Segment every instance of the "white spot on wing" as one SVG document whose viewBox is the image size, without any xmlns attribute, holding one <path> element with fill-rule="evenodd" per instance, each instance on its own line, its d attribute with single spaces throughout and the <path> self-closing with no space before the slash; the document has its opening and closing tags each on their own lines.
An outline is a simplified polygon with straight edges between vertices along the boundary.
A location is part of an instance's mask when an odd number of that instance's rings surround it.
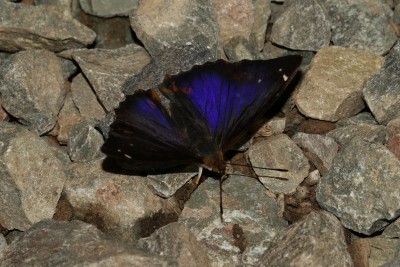
<svg viewBox="0 0 400 267">
<path fill-rule="evenodd" d="M 258 79 L 258 81 L 256 82 L 261 83 L 262 79 Z"/>
<path fill-rule="evenodd" d="M 282 68 L 278 68 L 280 69 L 277 71 L 282 72 Z"/>
<path fill-rule="evenodd" d="M 124 154 L 125 157 L 129 159 L 133 159 L 132 158 L 130 155 L 126 154 Z"/>
<path fill-rule="evenodd" d="M 283 78 L 283 80 L 286 81 L 288 80 L 288 75 L 287 77 L 284 73 Z"/>
</svg>

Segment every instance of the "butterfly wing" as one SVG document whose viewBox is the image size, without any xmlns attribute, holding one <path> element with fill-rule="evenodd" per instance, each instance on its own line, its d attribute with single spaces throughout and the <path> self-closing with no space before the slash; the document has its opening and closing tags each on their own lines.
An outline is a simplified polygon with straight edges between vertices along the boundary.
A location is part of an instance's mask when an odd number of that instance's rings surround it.
<svg viewBox="0 0 400 267">
<path fill-rule="evenodd" d="M 269 109 L 295 75 L 302 61 L 302 57 L 293 55 L 270 60 L 259 60 L 253 61 L 245 60 L 235 63 L 231 63 L 221 60 L 194 67 L 189 71 L 170 77 L 164 84 L 162 91 L 171 101 L 172 111 L 172 117 L 181 117 L 188 109 L 193 113 L 198 113 L 194 116 L 201 119 L 208 127 L 210 133 L 220 150 L 224 153 L 230 149 L 245 136 L 247 132 Z"/>
<path fill-rule="evenodd" d="M 136 171 L 155 171 L 183 165 L 191 164 L 197 162 L 201 162 L 201 157 L 195 154 L 190 142 L 179 130 L 171 119 L 167 111 L 161 104 L 160 100 L 153 90 L 144 91 L 140 90 L 134 94 L 126 97 L 126 98 L 115 111 L 115 121 L 111 124 L 108 138 L 102 148 L 102 150 L 108 157 L 113 159 L 121 166 L 126 169 Z"/>
</svg>

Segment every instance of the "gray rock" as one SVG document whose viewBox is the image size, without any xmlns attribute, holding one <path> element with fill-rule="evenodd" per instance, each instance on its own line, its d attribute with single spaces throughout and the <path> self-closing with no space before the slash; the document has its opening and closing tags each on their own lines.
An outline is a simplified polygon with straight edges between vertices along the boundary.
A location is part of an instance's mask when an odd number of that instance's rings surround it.
<svg viewBox="0 0 400 267">
<path fill-rule="evenodd" d="M 363 93 L 364 99 L 374 115 L 377 121 L 382 124 L 386 124 L 391 120 L 400 116 L 400 64 L 400 42 L 398 42 L 387 56 L 383 65 L 379 72 L 368 80 L 364 86 Z"/>
<path fill-rule="evenodd" d="M 72 81 L 71 86 L 71 90 L 73 101 L 78 109 L 80 114 L 85 118 L 89 120 L 98 120 L 102 119 L 106 116 L 105 112 L 103 108 L 98 101 L 96 96 L 93 90 L 88 82 L 82 74 L 77 74 Z"/>
<path fill-rule="evenodd" d="M 124 244 L 111 239 L 107 237 L 93 225 L 78 221 L 65 222 L 48 220 L 38 223 L 17 238 L 4 252 L 0 257 L 0 267 L 15 266 L 55 266 L 59 267 L 64 266 L 109 266 L 113 267 L 124 266 L 131 266 L 135 267 L 144 266 L 179 266 L 173 260 L 160 257 L 146 253 L 140 250 L 131 248 Z"/>
<path fill-rule="evenodd" d="M 218 21 L 221 42 L 225 47 L 225 43 L 235 37 L 240 37 L 248 41 L 253 46 L 256 51 L 261 51 L 264 45 L 265 40 L 265 36 L 268 20 L 271 13 L 270 2 L 261 0 L 230 1 L 228 5 L 225 0 L 213 0 L 211 2 Z"/>
<path fill-rule="evenodd" d="M 325 6 L 331 19 L 332 25 L 332 41 L 335 45 L 371 51 L 381 55 L 387 52 L 393 45 L 397 39 L 395 32 L 389 23 L 392 16 L 392 12 L 390 7 L 379 0 L 358 0 L 354 1 L 344 0 L 320 0 Z"/>
<path fill-rule="evenodd" d="M 86 162 L 98 159 L 104 156 L 100 149 L 104 142 L 103 137 L 100 132 L 95 129 L 92 122 L 86 120 L 82 120 L 76 124 L 71 127 L 68 137 L 68 154 L 73 162 Z"/>
<path fill-rule="evenodd" d="M 159 1 L 155 2 L 149 1 L 140 1 L 137 8 L 130 16 L 131 26 L 139 39 L 153 58 L 157 57 L 164 51 L 179 45 L 189 45 L 194 43 L 199 44 L 203 47 L 207 47 L 217 55 L 219 48 L 219 38 L 216 17 L 213 9 L 209 0 L 197 0 L 193 1 L 185 0 L 174 0 L 169 2 Z"/>
<path fill-rule="evenodd" d="M 358 125 L 351 125 L 337 128 L 328 133 L 327 132 L 327 136 L 334 139 L 340 146 L 344 146 L 348 141 L 356 137 L 373 142 L 382 143 L 382 144 L 387 142 L 389 133 L 387 127 L 379 125 L 361 124 Z"/>
<path fill-rule="evenodd" d="M 2 234 L 0 234 L 0 256 L 5 249 L 6 249 L 8 245 L 6 241 L 6 240 Z M 1 256 L 0 257 L 1 259 Z"/>
<path fill-rule="evenodd" d="M 115 49 L 123 47 L 129 44 L 135 43 L 135 39 L 130 24 L 128 17 L 115 17 L 109 19 L 101 20 L 93 26 L 93 29 L 97 34 L 95 45 L 95 48 L 100 48 Z"/>
<path fill-rule="evenodd" d="M 20 122 L 39 134 L 43 134 L 51 130 L 54 126 L 56 122 L 56 117 L 61 108 L 66 92 L 63 87 L 64 85 L 60 63 L 57 57 L 51 52 L 43 50 L 26 50 L 13 55 L 3 62 L 0 68 L 0 92 L 2 96 L 2 104 L 4 108 Z"/>
<path fill-rule="evenodd" d="M 179 266 L 196 267 L 211 267 L 210 259 L 208 258 L 205 246 L 201 244 L 185 225 L 181 223 L 174 222 L 155 231 L 150 237 L 141 239 L 139 240 L 137 246 L 150 253 L 171 258 L 176 260 Z"/>
<path fill-rule="evenodd" d="M 128 79 L 137 74 L 150 62 L 150 58 L 147 52 L 140 46 L 133 44 L 122 48 L 116 49 L 101 49 L 79 50 L 69 51 L 62 54 L 64 56 L 72 55 L 73 59 L 77 62 L 94 90 L 98 98 L 106 110 L 110 111 L 117 107 L 119 103 L 123 98 L 121 90 Z"/>
<path fill-rule="evenodd" d="M 245 59 L 253 60 L 258 58 L 257 53 L 257 52 L 251 45 L 247 39 L 246 39 L 242 36 L 236 36 L 227 41 L 224 45 L 224 51 L 228 59 L 232 61 L 239 61 Z"/>
<path fill-rule="evenodd" d="M 393 18 L 393 22 L 397 24 L 400 24 L 400 3 L 396 5 L 394 9 Z"/>
<path fill-rule="evenodd" d="M 163 52 L 159 57 L 153 58 L 149 64 L 144 67 L 141 73 L 132 77 L 128 81 L 123 91 L 126 94 L 132 94 L 139 89 L 145 89 L 156 88 L 163 80 L 166 74 L 171 75 L 177 74 L 182 71 L 187 71 L 194 65 L 200 65 L 206 62 L 216 60 L 217 58 L 209 48 L 196 44 L 192 44 L 190 45 L 179 45 Z"/>
<path fill-rule="evenodd" d="M 385 146 L 356 138 L 354 138 L 347 143 L 338 154 L 334 160 L 333 165 L 328 174 L 322 177 L 320 182 L 317 186 L 316 193 L 317 200 L 320 206 L 336 215 L 341 221 L 345 227 L 357 232 L 369 235 L 381 230 L 388 225 L 390 220 L 397 218 L 400 214 L 398 206 L 400 199 L 400 188 L 398 184 L 400 177 L 400 163 L 397 159 Z"/>
<path fill-rule="evenodd" d="M 76 73 L 77 73 L 78 69 L 77 65 L 71 60 L 63 58 L 60 57 L 59 59 L 60 61 L 63 78 L 65 80 L 67 80 Z"/>
<path fill-rule="evenodd" d="M 230 266 L 244 264 L 257 264 L 259 257 L 268 247 L 269 242 L 278 232 L 286 227 L 287 222 L 278 216 L 278 207 L 276 201 L 266 195 L 265 188 L 255 179 L 238 175 L 229 175 L 223 184 L 222 194 L 222 203 L 220 203 L 220 195 L 219 181 L 208 179 L 197 188 L 185 206 L 180 217 L 179 221 L 187 225 L 188 227 L 201 243 L 206 244 L 208 255 L 213 262 L 213 266 Z M 220 204 L 222 205 L 223 211 L 223 221 L 221 221 L 220 214 Z"/>
<path fill-rule="evenodd" d="M 127 0 L 115 0 L 111 1 L 103 0 L 79 0 L 80 5 L 82 9 L 83 9 L 85 13 L 100 17 L 104 17 L 107 18 L 117 16 L 126 16 L 137 7 L 137 0 L 125 1 Z"/>
<path fill-rule="evenodd" d="M 337 153 L 339 149 L 338 145 L 333 138 L 326 136 L 315 134 L 309 134 L 298 132 L 291 139 L 301 148 L 302 148 L 303 152 L 308 159 L 319 171 L 323 176 L 329 170 L 332 164 L 333 159 Z"/>
<path fill-rule="evenodd" d="M 317 51 L 323 47 L 329 46 L 331 34 L 331 24 L 330 19 L 325 9 L 318 0 L 308 0 L 304 1 L 286 1 L 285 3 L 286 7 L 284 11 L 277 19 L 274 23 L 271 34 L 271 41 L 277 44 L 291 49 L 302 50 Z"/>
<path fill-rule="evenodd" d="M 73 18 L 69 12 L 65 12 L 65 7 L 59 6 L 41 5 L 37 6 L 22 4 L 11 3 L 6 1 L 0 1 L 0 32 L 3 32 L 0 36 L 0 50 L 14 52 L 27 49 L 44 49 L 52 51 L 59 51 L 76 48 L 84 47 L 94 42 L 96 34 L 91 30 Z"/>
<path fill-rule="evenodd" d="M 382 237 L 387 238 L 394 238 L 399 239 L 400 237 L 400 219 L 396 219 L 396 220 L 388 225 L 385 229 L 382 234 Z"/>
<path fill-rule="evenodd" d="M 65 96 L 64 104 L 61 110 L 58 115 L 57 126 L 49 134 L 57 136 L 57 139 L 60 144 L 67 144 L 69 139 L 70 133 L 71 128 L 83 119 L 78 110 L 73 102 L 72 97 L 69 91 L 66 97 Z"/>
<path fill-rule="evenodd" d="M 153 192 L 159 196 L 166 198 L 170 197 L 176 193 L 178 189 L 179 189 L 185 184 L 192 178 L 197 175 L 197 172 L 193 172 L 188 170 L 180 173 L 170 173 L 155 175 L 149 175 L 146 177 L 146 181 L 149 187 Z"/>
<path fill-rule="evenodd" d="M 177 217 L 177 204 L 171 200 L 165 200 L 153 194 L 147 186 L 144 177 L 121 175 L 105 172 L 102 168 L 101 161 L 89 163 L 79 163 L 73 164 L 72 174 L 72 178 L 66 182 L 63 193 L 73 208 L 75 217 L 94 224 L 104 232 L 116 238 L 131 241 L 136 240 L 140 237 L 149 236 L 156 228 L 175 220 Z"/>
<path fill-rule="evenodd" d="M 365 106 L 362 97 L 362 87 L 366 80 L 372 75 L 377 72 L 383 62 L 383 58 L 371 52 L 339 47 L 332 46 L 319 50 L 312 62 L 310 68 L 305 75 L 299 87 L 295 100 L 297 107 L 301 113 L 308 117 L 316 119 L 334 122 L 342 118 L 353 116 L 362 110 Z"/>
<path fill-rule="evenodd" d="M 344 118 L 336 122 L 336 127 L 342 127 L 352 125 L 358 125 L 362 124 L 375 125 L 377 124 L 377 122 L 374 118 L 370 112 L 362 112 L 354 116 L 348 118 Z"/>
<path fill-rule="evenodd" d="M 44 219 L 52 218 L 66 178 L 66 170 L 63 163 L 57 158 L 50 145 L 43 139 L 21 126 L 3 122 L 0 125 L 0 185 L 1 183 L 0 192 L 0 225 L 9 230 L 16 229 L 21 230 L 25 230 L 32 224 Z"/>
<path fill-rule="evenodd" d="M 370 266 L 384 266 L 384 264 L 388 263 L 394 259 L 397 253 L 398 247 L 399 249 L 400 242 L 398 238 L 393 239 L 389 238 L 385 238 L 380 236 L 376 236 L 368 239 L 369 243 L 370 243 L 371 249 L 370 255 L 368 261 Z"/>
<path fill-rule="evenodd" d="M 248 156 L 254 171 L 264 186 L 273 192 L 276 193 L 290 194 L 295 192 L 297 186 L 307 177 L 310 167 L 307 159 L 299 147 L 286 135 L 280 134 L 252 145 L 249 150 Z"/>
<path fill-rule="evenodd" d="M 293 224 L 287 230 L 276 237 L 273 241 L 269 249 L 265 254 L 262 260 L 263 266 L 279 267 L 282 266 L 308 266 L 312 267 L 327 266 L 336 266 L 340 267 L 347 266 L 354 266 L 351 257 L 347 251 L 347 247 L 344 236 L 342 226 L 338 220 L 331 214 L 323 211 L 318 213 L 313 212 L 300 221 Z"/>
</svg>

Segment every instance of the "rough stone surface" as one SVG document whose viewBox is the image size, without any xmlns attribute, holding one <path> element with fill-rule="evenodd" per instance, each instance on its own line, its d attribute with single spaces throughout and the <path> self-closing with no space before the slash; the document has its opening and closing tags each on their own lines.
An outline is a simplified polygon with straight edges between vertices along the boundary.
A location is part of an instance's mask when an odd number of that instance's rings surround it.
<svg viewBox="0 0 400 267">
<path fill-rule="evenodd" d="M 71 17 L 70 12 L 64 12 L 66 7 L 61 7 L 46 5 L 41 5 L 37 6 L 22 4 L 12 3 L 5 1 L 0 1 L 0 50 L 14 52 L 26 49 L 44 49 L 52 51 L 59 51 L 76 48 L 84 47 L 90 44 L 94 41 L 96 34 L 91 30 Z"/>
<path fill-rule="evenodd" d="M 330 169 L 333 160 L 339 148 L 338 144 L 331 138 L 326 136 L 314 134 L 308 134 L 299 132 L 294 135 L 292 139 L 303 151 L 305 155 L 310 161 L 319 171 L 323 176 Z"/>
<path fill-rule="evenodd" d="M 206 245 L 208 254 L 212 262 L 212 266 L 231 266 L 243 264 L 257 264 L 261 255 L 268 247 L 269 242 L 278 232 L 286 227 L 287 222 L 277 216 L 278 208 L 276 201 L 266 195 L 265 188 L 255 179 L 243 176 L 235 175 L 231 175 L 223 182 L 222 197 L 222 203 L 220 203 L 220 194 L 219 181 L 208 179 L 198 187 L 186 204 L 179 219 L 179 221 L 187 225 L 190 230 L 197 238 L 202 243 Z M 220 204 L 223 206 L 223 221 L 221 221 Z"/>
<path fill-rule="evenodd" d="M 104 156 L 100 149 L 104 142 L 103 137 L 100 132 L 99 132 L 94 128 L 93 123 L 86 120 L 82 120 L 76 124 L 71 127 L 68 138 L 68 154 L 73 162 L 86 162 L 100 158 Z"/>
<path fill-rule="evenodd" d="M 196 238 L 184 224 L 175 222 L 156 230 L 150 237 L 141 239 L 138 242 L 138 246 L 149 252 L 160 256 L 169 257 L 177 260 L 179 266 L 196 267 L 211 267 L 211 262 L 207 255 L 206 248 Z"/>
<path fill-rule="evenodd" d="M 146 266 L 179 266 L 173 260 L 160 257 L 155 255 L 147 254 L 140 250 L 131 248 L 107 237 L 93 225 L 78 221 L 65 222 L 51 221 L 41 221 L 22 234 L 5 250 L 3 255 L 0 255 L 0 267 L 17 266 L 109 266 L 113 267 L 124 266 L 131 266 L 135 267 Z"/>
<path fill-rule="evenodd" d="M 0 256 L 2 252 L 6 249 L 8 245 L 6 241 L 6 240 L 2 234 L 0 234 Z M 1 259 L 1 255 L 0 257 Z"/>
<path fill-rule="evenodd" d="M 67 144 L 69 139 L 70 129 L 76 124 L 83 119 L 78 110 L 73 102 L 72 97 L 70 91 L 65 98 L 63 106 L 58 115 L 57 125 L 50 134 L 57 136 L 57 139 L 60 144 Z"/>
<path fill-rule="evenodd" d="M 376 236 L 376 237 L 369 238 L 369 242 L 371 247 L 371 252 L 369 258 L 369 266 L 382 266 L 387 263 L 388 263 L 394 259 L 397 253 L 398 247 L 399 249 L 400 242 L 398 238 L 394 239 L 386 238 L 380 236 Z"/>
<path fill-rule="evenodd" d="M 219 28 L 221 43 L 224 44 L 234 37 L 240 36 L 254 45 L 255 50 L 261 51 L 265 41 L 265 34 L 269 17 L 271 13 L 270 2 L 261 0 L 235 0 L 227 2 L 223 0 L 210 0 L 215 11 L 217 17 Z"/>
<path fill-rule="evenodd" d="M 387 52 L 393 45 L 397 39 L 395 32 L 389 23 L 392 16 L 391 8 L 386 4 L 379 0 L 358 0 L 354 1 L 344 0 L 322 0 L 323 3 L 327 10 L 332 22 L 332 41 L 335 45 L 371 51 L 381 55 Z"/>
<path fill-rule="evenodd" d="M 224 46 L 224 51 L 227 57 L 230 61 L 239 61 L 245 59 L 253 60 L 258 58 L 257 52 L 251 45 L 248 40 L 241 36 L 236 36 L 227 41 Z"/>
<path fill-rule="evenodd" d="M 0 92 L 2 96 L 2 104 L 5 109 L 22 123 L 39 134 L 43 134 L 51 130 L 54 126 L 56 122 L 56 117 L 62 106 L 66 92 L 63 86 L 63 79 L 60 62 L 56 56 L 51 52 L 43 50 L 28 50 L 14 54 L 4 61 L 0 67 Z"/>
<path fill-rule="evenodd" d="M 138 7 L 130 16 L 131 27 L 134 31 L 147 50 L 153 58 L 172 47 L 180 45 L 188 45 L 197 43 L 204 47 L 208 47 L 212 51 L 217 54 L 219 49 L 219 34 L 216 20 L 216 16 L 209 0 L 175 0 L 167 1 L 158 0 L 154 1 L 142 1 L 138 3 Z"/>
<path fill-rule="evenodd" d="M 341 221 L 345 227 L 357 232 L 369 235 L 381 230 L 388 225 L 390 221 L 398 217 L 400 213 L 398 206 L 400 199 L 400 163 L 392 153 L 387 150 L 383 145 L 370 142 L 356 138 L 354 138 L 340 151 L 334 161 L 332 166 L 327 175 L 323 176 L 316 190 L 316 194 L 317 200 L 320 206 L 336 215 Z"/>
<path fill-rule="evenodd" d="M 362 124 L 375 125 L 377 124 L 376 120 L 374 118 L 371 113 L 367 112 L 362 112 L 354 116 L 348 118 L 344 118 L 340 120 L 335 124 L 337 128 L 351 125 L 358 125 Z"/>
<path fill-rule="evenodd" d="M 385 126 L 377 125 L 361 124 L 359 125 L 351 125 L 337 128 L 328 133 L 327 132 L 327 136 L 334 139 L 340 146 L 344 146 L 348 141 L 356 137 L 373 142 L 382 143 L 386 143 L 389 135 L 387 128 Z"/>
<path fill-rule="evenodd" d="M 385 229 L 382 234 L 382 237 L 387 238 L 395 238 L 399 239 L 400 237 L 400 219 L 396 219 L 395 221 L 388 225 Z"/>
<path fill-rule="evenodd" d="M 393 48 L 390 53 L 386 56 L 384 64 L 378 73 L 370 78 L 366 83 L 363 90 L 363 95 L 364 99 L 374 115 L 377 121 L 382 124 L 386 124 L 391 120 L 400 116 L 400 41 Z"/>
<path fill-rule="evenodd" d="M 103 0 L 79 0 L 81 8 L 85 11 L 85 13 L 100 17 L 107 17 L 105 18 L 116 16 L 126 16 L 137 7 L 137 0 L 132 0 L 128 1 L 124 0 L 115 0 L 111 1 Z"/>
<path fill-rule="evenodd" d="M 73 164 L 72 179 L 67 180 L 64 190 L 66 198 L 72 206 L 74 210 L 75 217 L 95 225 L 104 232 L 112 236 L 120 239 L 132 241 L 150 234 L 158 227 L 163 226 L 156 224 L 161 222 L 166 224 L 176 218 L 176 209 L 171 201 L 163 199 L 155 195 L 148 189 L 144 177 L 119 175 L 103 171 L 101 165 L 101 161 L 98 162 Z"/>
<path fill-rule="evenodd" d="M 128 79 L 137 74 L 150 62 L 150 58 L 147 52 L 140 46 L 133 44 L 122 48 L 116 49 L 101 49 L 79 50 L 64 52 L 64 56 L 72 55 L 73 59 L 78 63 L 84 74 L 94 90 L 98 98 L 107 111 L 113 110 L 123 98 L 121 90 Z"/>
<path fill-rule="evenodd" d="M 189 181 L 189 180 L 197 175 L 197 172 L 193 172 L 188 170 L 178 173 L 170 173 L 155 175 L 150 175 L 146 177 L 146 181 L 149 187 L 153 192 L 159 196 L 166 198 L 170 197 L 176 193 L 176 191 Z"/>
<path fill-rule="evenodd" d="M 258 142 L 250 147 L 248 156 L 253 167 L 254 171 L 266 188 L 275 193 L 282 193 L 287 194 L 294 193 L 297 187 L 304 179 L 308 175 L 309 167 L 310 167 L 307 159 L 299 147 L 286 135 L 280 134 L 263 141 Z"/>
<path fill-rule="evenodd" d="M 71 60 L 59 57 L 63 78 L 65 80 L 67 80 L 76 73 L 77 73 L 78 69 L 77 64 L 76 64 Z"/>
<path fill-rule="evenodd" d="M 96 96 L 89 84 L 82 74 L 78 74 L 72 81 L 71 86 L 71 90 L 73 101 L 78 109 L 80 114 L 85 118 L 91 120 L 101 119 L 105 117 L 105 112 L 103 108 L 98 101 Z"/>
<path fill-rule="evenodd" d="M 284 11 L 276 20 L 273 25 L 271 36 L 271 41 L 277 44 L 291 49 L 300 50 L 318 51 L 320 48 L 328 46 L 330 42 L 331 32 L 331 26 L 330 19 L 324 7 L 316 0 L 304 0 L 302 1 L 286 1 L 285 4 L 286 7 Z"/>
<path fill-rule="evenodd" d="M 362 86 L 369 77 L 378 71 L 383 62 L 383 58 L 375 54 L 370 52 L 339 47 L 332 46 L 319 50 L 312 62 L 310 68 L 305 75 L 296 95 L 295 100 L 297 106 L 300 112 L 306 116 L 316 119 L 334 122 L 342 118 L 353 116 L 362 110 L 365 106 L 362 97 Z"/>
<path fill-rule="evenodd" d="M 269 249 L 265 254 L 262 261 L 264 266 L 278 267 L 281 266 L 308 266 L 312 267 L 327 266 L 337 267 L 354 266 L 351 258 L 348 252 L 341 224 L 332 214 L 323 211 L 318 213 L 313 212 L 302 220 L 290 226 L 287 230 L 276 237 L 273 241 Z"/>
<path fill-rule="evenodd" d="M 63 162 L 58 159 L 48 143 L 22 126 L 4 122 L 0 124 L 0 185 L 0 207 L 0 225 L 9 230 L 25 230 L 32 224 L 44 219 L 52 218 L 65 181 L 67 177 L 65 168 Z"/>
</svg>

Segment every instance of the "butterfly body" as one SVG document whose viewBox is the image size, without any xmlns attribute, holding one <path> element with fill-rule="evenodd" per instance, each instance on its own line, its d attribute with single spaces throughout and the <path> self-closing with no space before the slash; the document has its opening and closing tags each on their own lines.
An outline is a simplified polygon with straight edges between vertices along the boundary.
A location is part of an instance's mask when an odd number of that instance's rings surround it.
<svg viewBox="0 0 400 267">
<path fill-rule="evenodd" d="M 168 76 L 160 86 L 159 90 L 166 99 L 162 101 L 156 91 L 152 89 L 146 91 L 140 90 L 126 98 L 115 111 L 116 117 L 110 128 L 109 136 L 101 150 L 125 169 L 142 172 L 160 171 L 178 166 L 193 165 L 203 166 L 214 171 L 223 172 L 225 168 L 225 161 L 224 154 L 235 146 L 242 142 L 248 133 L 258 127 L 260 122 L 272 104 L 281 94 L 287 85 L 297 72 L 301 61 L 301 56 L 288 56 L 271 60 L 243 61 L 232 63 L 221 60 L 194 67 L 190 70 L 173 76 Z"/>
</svg>

